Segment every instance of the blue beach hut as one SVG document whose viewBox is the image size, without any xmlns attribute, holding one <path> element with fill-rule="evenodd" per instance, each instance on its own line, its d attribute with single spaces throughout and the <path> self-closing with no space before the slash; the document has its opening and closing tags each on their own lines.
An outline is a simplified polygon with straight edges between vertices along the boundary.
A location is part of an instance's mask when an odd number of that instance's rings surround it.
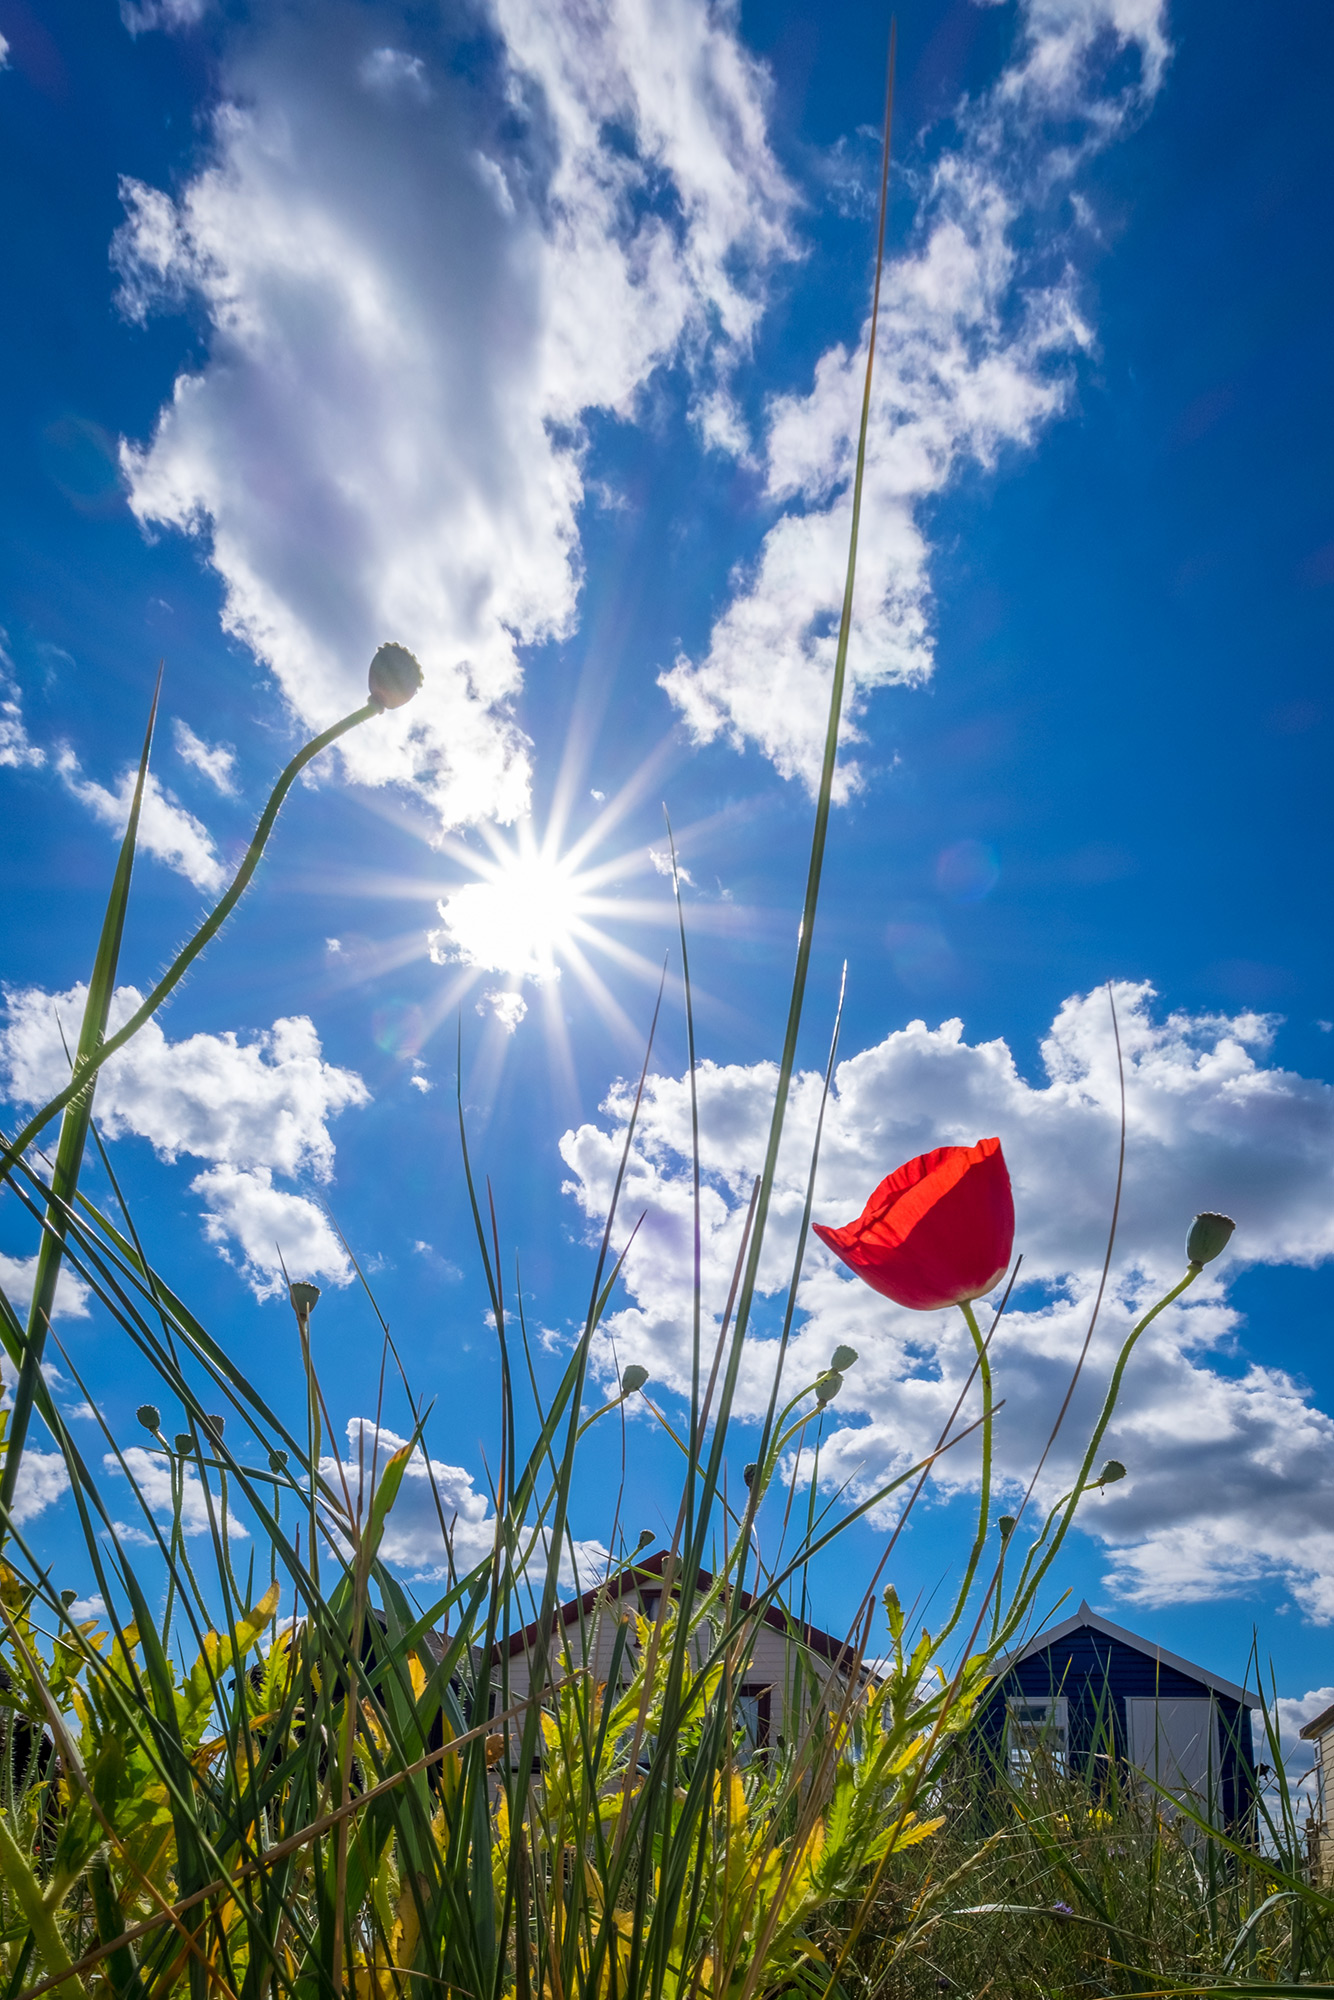
<svg viewBox="0 0 1334 2000">
<path fill-rule="evenodd" d="M 1076 1613 L 997 1663 L 995 1680 L 980 1709 L 977 1725 L 995 1762 L 1016 1777 L 1039 1754 L 1072 1773 L 1088 1771 L 1096 1757 L 1114 1757 L 1124 1769 L 1143 1772 L 1217 1826 L 1235 1829 L 1244 1826 L 1256 1791 L 1251 1716 L 1257 1695 L 1097 1615 L 1085 1601 Z"/>
</svg>

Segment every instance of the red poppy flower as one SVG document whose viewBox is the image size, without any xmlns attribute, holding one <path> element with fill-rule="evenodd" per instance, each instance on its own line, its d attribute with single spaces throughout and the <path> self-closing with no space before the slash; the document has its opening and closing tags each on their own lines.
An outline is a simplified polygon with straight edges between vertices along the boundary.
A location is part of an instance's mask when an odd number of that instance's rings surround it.
<svg viewBox="0 0 1334 2000">
<path fill-rule="evenodd" d="M 815 1225 L 816 1234 L 869 1286 L 903 1306 L 928 1311 L 977 1298 L 992 1289 L 1008 1270 L 1015 1223 L 1011 1185 L 998 1137 L 968 1147 L 940 1147 L 902 1165 L 876 1188 L 859 1219 L 839 1229 Z"/>
</svg>

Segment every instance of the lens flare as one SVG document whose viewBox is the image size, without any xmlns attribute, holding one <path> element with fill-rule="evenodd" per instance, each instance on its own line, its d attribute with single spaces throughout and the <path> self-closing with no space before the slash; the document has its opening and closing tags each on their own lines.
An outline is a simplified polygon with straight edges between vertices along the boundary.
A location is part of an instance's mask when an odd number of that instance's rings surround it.
<svg viewBox="0 0 1334 2000">
<path fill-rule="evenodd" d="M 982 842 L 974 839 L 965 839 L 943 850 L 937 860 L 935 873 L 937 888 L 954 902 L 970 903 L 982 900 L 994 889 L 999 879 L 1000 865 L 994 849 Z"/>
</svg>

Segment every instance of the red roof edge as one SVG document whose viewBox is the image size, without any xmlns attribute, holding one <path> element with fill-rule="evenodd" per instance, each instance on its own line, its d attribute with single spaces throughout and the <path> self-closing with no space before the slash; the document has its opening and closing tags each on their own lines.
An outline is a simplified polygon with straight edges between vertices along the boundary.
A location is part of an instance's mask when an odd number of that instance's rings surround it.
<svg viewBox="0 0 1334 2000">
<path fill-rule="evenodd" d="M 614 1601 L 649 1578 L 661 1578 L 670 1560 L 666 1550 L 638 1562 L 633 1561 L 613 1577 L 559 1606 L 552 1619 L 552 1634 L 594 1613 L 600 1599 Z M 762 1615 L 763 1623 L 787 1636 L 795 1626 L 802 1643 L 813 1652 L 835 1664 L 857 1670 L 863 1663 L 851 1644 L 809 1624 L 796 1621 L 775 1605 L 768 1605 Z M 507 1645 L 498 1641 L 492 1655 L 497 1661 L 504 1651 L 512 1658 L 536 1646 L 540 1628 L 540 1619 L 511 1635 Z M 701 1569 L 698 1573 L 698 1587 L 705 1592 L 713 1585 L 713 1574 Z M 743 1609 L 748 1609 L 757 1601 L 750 1592 L 740 1592 Z"/>
</svg>

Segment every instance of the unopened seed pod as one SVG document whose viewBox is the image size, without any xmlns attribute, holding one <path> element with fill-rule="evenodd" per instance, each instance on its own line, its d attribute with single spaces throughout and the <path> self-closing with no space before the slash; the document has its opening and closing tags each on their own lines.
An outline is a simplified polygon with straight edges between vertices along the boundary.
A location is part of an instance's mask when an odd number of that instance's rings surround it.
<svg viewBox="0 0 1334 2000">
<path fill-rule="evenodd" d="M 299 1319 L 306 1319 L 314 1308 L 320 1296 L 320 1289 L 314 1285 L 303 1281 L 295 1281 L 289 1285 L 289 1296 L 291 1304 Z"/>
<path fill-rule="evenodd" d="M 649 1370 L 640 1364 L 632 1364 L 623 1371 L 621 1379 L 622 1394 L 627 1396 L 642 1388 L 649 1380 Z"/>
<path fill-rule="evenodd" d="M 849 1346 L 840 1344 L 835 1350 L 830 1363 L 831 1370 L 845 1372 L 858 1360 L 858 1351 Z"/>
<path fill-rule="evenodd" d="M 1186 1252 L 1188 1262 L 1197 1267 L 1202 1267 L 1217 1257 L 1227 1245 L 1235 1229 L 1235 1222 L 1231 1217 L 1215 1212 L 1202 1212 L 1195 1217 L 1187 1237 Z"/>
<path fill-rule="evenodd" d="M 409 702 L 419 690 L 423 681 L 422 669 L 413 654 L 400 644 L 390 641 L 379 647 L 370 664 L 368 682 L 370 698 L 385 709 L 395 709 Z"/>
<path fill-rule="evenodd" d="M 1103 1486 L 1118 1481 L 1126 1476 L 1126 1468 L 1119 1460 L 1109 1458 L 1103 1466 L 1097 1477 L 1096 1484 Z"/>
<path fill-rule="evenodd" d="M 815 1385 L 818 1407 L 822 1409 L 836 1397 L 843 1385 L 843 1375 L 839 1370 L 831 1367 L 818 1378 Z"/>
<path fill-rule="evenodd" d="M 151 1404 L 145 1403 L 136 1409 L 136 1419 L 141 1426 L 151 1434 L 156 1435 L 160 1428 L 161 1422 L 161 1415 L 157 1407 Z"/>
</svg>

